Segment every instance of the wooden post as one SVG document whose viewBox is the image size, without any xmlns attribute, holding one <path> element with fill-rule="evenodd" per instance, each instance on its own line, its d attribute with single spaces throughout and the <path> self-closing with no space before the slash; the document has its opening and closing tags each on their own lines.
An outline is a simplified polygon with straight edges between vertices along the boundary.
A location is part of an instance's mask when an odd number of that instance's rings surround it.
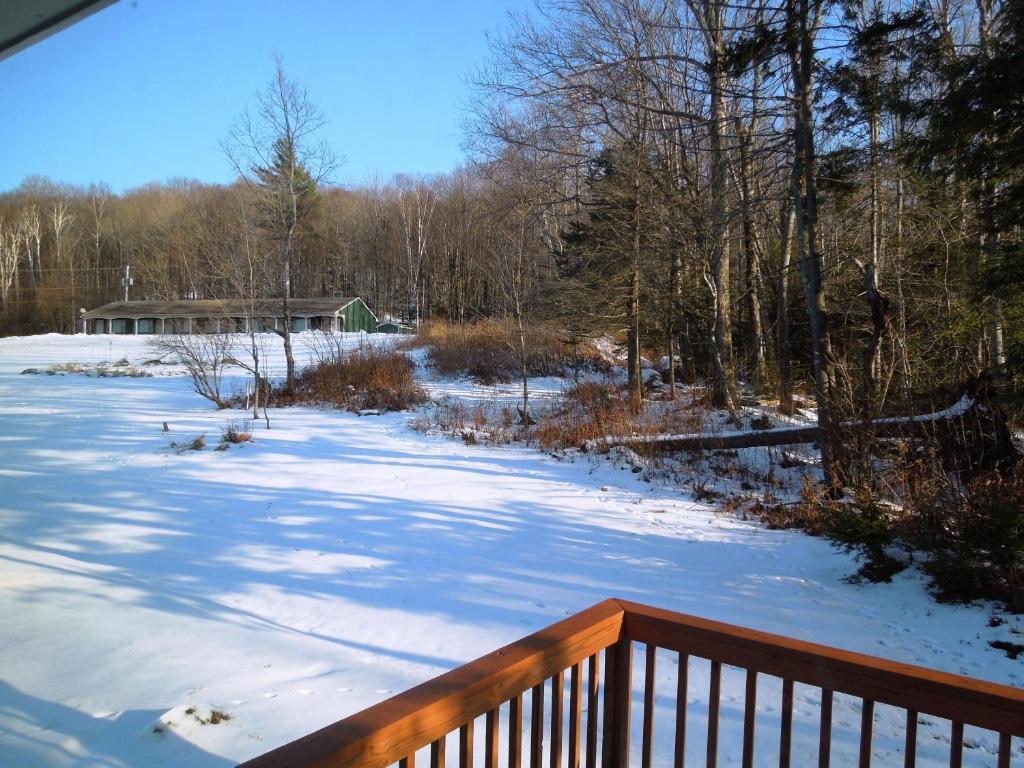
<svg viewBox="0 0 1024 768">
<path fill-rule="evenodd" d="M 604 729 L 603 768 L 628 768 L 629 760 L 629 745 L 632 675 L 632 641 L 624 634 L 615 644 L 606 650 L 605 705 Z"/>
</svg>

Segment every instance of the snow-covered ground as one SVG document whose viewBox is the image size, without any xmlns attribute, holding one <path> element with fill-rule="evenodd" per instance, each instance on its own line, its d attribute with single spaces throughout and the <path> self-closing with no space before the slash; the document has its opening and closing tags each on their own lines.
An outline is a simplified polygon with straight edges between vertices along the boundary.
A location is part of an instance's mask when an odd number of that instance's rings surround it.
<svg viewBox="0 0 1024 768">
<path fill-rule="evenodd" d="M 102 378 L 83 375 L 19 375 L 24 368 L 76 362 L 89 366 L 126 357 L 136 365 L 151 357 L 143 338 L 50 336 L 0 340 L 0 766 L 228 766 L 321 727 L 611 595 L 998 682 L 1018 684 L 1022 665 L 987 645 L 1020 626 L 987 627 L 990 607 L 940 606 L 927 597 L 920 576 L 908 570 L 888 585 L 854 586 L 842 580 L 856 565 L 821 540 L 732 519 L 669 488 L 654 487 L 600 458 L 565 462 L 526 448 L 473 447 L 410 430 L 408 413 L 377 417 L 301 408 L 271 411 L 272 429 L 255 428 L 255 442 L 224 451 L 178 452 L 169 446 L 205 434 L 214 445 L 225 422 L 243 414 L 214 411 L 171 366 L 149 366 L 153 378 Z M 744 678 L 734 669 L 724 674 L 720 765 L 739 764 Z M 778 755 L 778 681 L 763 680 L 758 699 L 759 765 Z M 860 723 L 859 703 L 836 697 L 833 765 L 853 763 Z M 794 765 L 815 761 L 817 730 L 814 694 L 798 686 Z M 688 757 L 699 763 L 704 749 L 707 666 L 693 661 Z M 902 713 L 877 707 L 874 746 L 881 765 L 902 745 Z M 948 763 L 947 727 L 929 720 L 919 728 L 922 766 Z M 994 765 L 992 737 L 967 731 L 968 765 Z M 669 717 L 675 660 L 667 654 L 658 667 L 659 712 Z M 666 719 L 656 725 L 659 764 L 671 764 L 671 727 Z M 433 392 L 467 397 L 476 389 L 454 382 L 430 382 Z M 230 718 L 210 723 L 214 709 Z"/>
</svg>

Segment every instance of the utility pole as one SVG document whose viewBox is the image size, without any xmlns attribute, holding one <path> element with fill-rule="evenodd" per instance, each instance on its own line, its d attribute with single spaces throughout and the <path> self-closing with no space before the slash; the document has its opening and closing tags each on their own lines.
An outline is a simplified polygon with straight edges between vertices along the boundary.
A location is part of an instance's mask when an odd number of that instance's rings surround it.
<svg viewBox="0 0 1024 768">
<path fill-rule="evenodd" d="M 130 272 L 131 269 L 130 264 L 125 264 L 125 274 L 122 280 L 122 284 L 124 287 L 124 301 L 129 301 L 129 288 L 133 283 Z"/>
</svg>

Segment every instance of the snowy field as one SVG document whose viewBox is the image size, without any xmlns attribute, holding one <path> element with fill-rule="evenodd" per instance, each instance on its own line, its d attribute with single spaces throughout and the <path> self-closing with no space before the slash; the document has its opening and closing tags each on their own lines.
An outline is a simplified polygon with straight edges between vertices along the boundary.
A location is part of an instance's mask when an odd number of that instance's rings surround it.
<svg viewBox="0 0 1024 768">
<path fill-rule="evenodd" d="M 905 572 L 888 585 L 854 586 L 841 580 L 857 566 L 822 540 L 729 518 L 668 488 L 653 487 L 602 459 L 564 462 L 525 448 L 472 447 L 409 429 L 410 413 L 376 417 L 298 408 L 271 411 L 272 430 L 255 429 L 255 442 L 225 451 L 178 452 L 169 446 L 204 434 L 215 445 L 224 422 L 243 414 L 214 411 L 173 367 L 151 365 L 149 378 L 19 375 L 27 367 L 151 358 L 143 338 L 47 336 L 0 340 L 0 766 L 228 766 L 298 737 L 610 596 L 614 596 L 1004 683 L 1019 684 L 1023 664 L 988 646 L 989 639 L 1012 639 L 1018 621 L 988 628 L 991 606 L 947 607 L 929 600 L 917 573 Z M 720 765 L 739 764 L 744 677 L 735 670 L 724 675 Z M 758 698 L 758 765 L 778 758 L 779 685 L 764 679 Z M 794 766 L 816 763 L 816 709 L 813 694 L 797 686 Z M 860 703 L 836 697 L 833 765 L 855 764 Z M 702 762 L 707 666 L 693 662 L 688 759 Z M 902 713 L 877 707 L 874 745 L 878 765 L 889 765 L 903 740 Z M 948 764 L 948 725 L 927 720 L 919 728 L 921 765 Z M 967 729 L 967 765 L 995 765 L 993 740 Z M 675 676 L 672 657 L 659 663 L 659 703 L 668 717 Z M 428 382 L 431 392 L 478 398 L 489 393 L 461 382 Z M 664 717 L 656 726 L 658 763 L 671 764 L 671 728 Z M 213 725 L 214 709 L 230 717 Z"/>
</svg>

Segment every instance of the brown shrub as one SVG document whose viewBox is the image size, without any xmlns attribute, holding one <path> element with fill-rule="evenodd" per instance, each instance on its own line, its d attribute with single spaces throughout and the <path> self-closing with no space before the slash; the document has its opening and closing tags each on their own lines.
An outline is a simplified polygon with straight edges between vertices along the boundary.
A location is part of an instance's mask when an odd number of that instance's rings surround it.
<svg viewBox="0 0 1024 768">
<path fill-rule="evenodd" d="M 798 529 L 815 536 L 821 536 L 824 532 L 824 524 L 820 507 L 800 501 L 793 503 L 766 503 L 758 501 L 749 510 L 760 519 L 767 528 L 777 530 Z"/>
<path fill-rule="evenodd" d="M 427 397 L 414 378 L 414 362 L 400 352 L 363 347 L 337 359 L 326 359 L 300 373 L 293 391 L 275 390 L 271 401 L 278 405 L 305 404 L 332 405 L 355 411 L 369 410 L 390 411 L 409 409 L 424 401 Z"/>
<path fill-rule="evenodd" d="M 522 367 L 518 330 L 508 323 L 492 320 L 487 320 L 465 325 L 456 325 L 441 321 L 432 321 L 423 325 L 415 337 L 403 343 L 408 348 L 426 348 L 430 364 L 439 374 L 450 376 L 467 375 L 484 384 L 492 384 L 498 381 L 506 382 L 521 377 Z M 605 370 L 607 365 L 589 344 L 579 344 L 574 347 L 552 330 L 539 326 L 532 326 L 526 329 L 526 367 L 529 377 L 564 375 L 567 370 L 584 368 Z"/>
<path fill-rule="evenodd" d="M 460 437 L 468 445 L 475 445 L 480 443 L 497 444 L 505 444 L 511 442 L 515 436 L 510 407 L 495 402 L 483 401 L 467 404 L 455 398 L 445 398 L 434 407 L 423 412 L 411 422 L 412 429 L 427 433 L 436 430 L 449 436 Z"/>
<path fill-rule="evenodd" d="M 657 434 L 677 429 L 679 414 L 671 411 L 645 410 L 635 413 L 624 390 L 619 386 L 604 382 L 585 382 L 564 391 L 561 409 L 542 419 L 535 433 L 539 445 L 546 450 L 580 447 L 588 441 L 610 436 Z M 641 454 L 645 453 L 642 446 L 633 446 L 633 450 Z"/>
<path fill-rule="evenodd" d="M 230 420 L 222 430 L 221 441 L 222 444 L 237 444 L 252 441 L 252 419 L 243 419 L 239 421 Z"/>
</svg>

